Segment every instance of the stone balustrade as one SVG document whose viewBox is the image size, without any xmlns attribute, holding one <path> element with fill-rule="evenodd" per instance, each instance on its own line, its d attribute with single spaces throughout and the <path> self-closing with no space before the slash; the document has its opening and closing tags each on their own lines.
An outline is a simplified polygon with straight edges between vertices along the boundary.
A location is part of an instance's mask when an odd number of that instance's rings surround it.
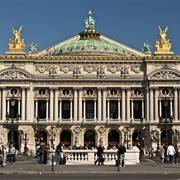
<svg viewBox="0 0 180 180">
<path fill-rule="evenodd" d="M 94 164 L 94 160 L 98 157 L 97 156 L 96 154 L 97 150 L 78 150 L 74 149 L 76 150 L 66 150 L 62 151 L 66 154 L 66 164 Z M 131 165 L 140 163 L 139 162 L 139 150 L 137 147 L 133 147 L 131 150 L 127 150 L 126 154 L 125 152 L 125 157 L 126 165 Z M 103 163 L 110 165 L 115 165 L 115 162 L 117 158 L 117 150 L 104 150 L 104 154 L 105 162 Z M 47 164 L 52 164 L 52 154 L 54 157 L 54 164 L 58 164 L 55 162 L 58 162 L 57 153 L 55 153 L 55 150 L 48 150 L 47 155 Z"/>
</svg>

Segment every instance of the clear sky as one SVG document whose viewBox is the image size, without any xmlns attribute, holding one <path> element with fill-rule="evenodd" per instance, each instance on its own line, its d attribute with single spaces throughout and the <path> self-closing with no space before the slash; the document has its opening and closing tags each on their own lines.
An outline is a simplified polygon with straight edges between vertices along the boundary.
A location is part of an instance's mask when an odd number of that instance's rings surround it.
<svg viewBox="0 0 180 180">
<path fill-rule="evenodd" d="M 8 51 L 8 47 L 9 39 L 13 38 L 13 34 L 10 32 L 12 25 L 16 30 L 23 24 L 23 28 L 21 32 L 21 36 L 25 41 L 26 47 L 25 51 L 28 52 L 28 45 L 34 41 L 37 42 L 39 51 L 72 37 L 78 34 L 78 32 L 83 31 L 85 27 L 84 21 L 88 15 L 88 10 L 92 10 L 94 19 L 96 20 L 96 25 L 95 23 L 96 30 L 100 31 L 103 35 L 122 43 L 139 51 L 143 48 L 143 43 L 148 42 L 153 47 L 150 51 L 155 52 L 154 45 L 159 38 L 158 24 L 163 30 L 168 26 L 168 38 L 172 44 L 172 50 L 176 55 L 180 55 L 180 0 L 0 0 L 0 54 L 3 55 Z"/>
</svg>

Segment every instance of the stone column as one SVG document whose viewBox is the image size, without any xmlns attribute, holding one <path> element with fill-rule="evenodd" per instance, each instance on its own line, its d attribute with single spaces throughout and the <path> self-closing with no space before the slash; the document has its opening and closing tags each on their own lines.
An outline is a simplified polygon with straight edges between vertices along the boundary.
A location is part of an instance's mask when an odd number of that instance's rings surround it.
<svg viewBox="0 0 180 180">
<path fill-rule="evenodd" d="M 86 99 L 83 99 L 83 118 L 85 121 L 86 117 Z"/>
<path fill-rule="evenodd" d="M 134 106 L 133 99 L 131 99 L 131 119 L 134 120 Z"/>
<path fill-rule="evenodd" d="M 111 100 L 107 99 L 107 118 L 109 121 L 110 117 L 110 101 Z"/>
<path fill-rule="evenodd" d="M 57 87 L 55 90 L 55 101 L 54 99 L 55 104 L 54 102 L 55 107 L 54 111 L 55 113 L 55 115 L 54 118 L 55 116 L 54 120 L 57 121 L 58 121 L 58 96 L 59 92 Z"/>
<path fill-rule="evenodd" d="M 129 89 L 127 89 L 127 103 L 126 101 L 127 105 L 126 107 L 127 107 L 126 111 L 127 115 L 126 118 L 127 116 L 127 121 L 131 122 L 130 121 L 131 117 L 130 119 L 130 98 L 131 90 Z M 132 115 L 132 114 L 131 113 L 131 115 Z M 134 119 L 134 118 L 133 117 L 133 119 Z"/>
<path fill-rule="evenodd" d="M 99 87 L 98 92 L 98 121 L 101 121 L 102 108 L 101 107 L 101 89 Z"/>
<path fill-rule="evenodd" d="M 19 116 L 21 113 L 21 103 L 19 97 L 18 99 L 18 112 Z M 16 115 L 15 114 L 15 116 L 16 116 Z"/>
<path fill-rule="evenodd" d="M 94 120 L 96 120 L 96 99 L 94 99 Z"/>
<path fill-rule="evenodd" d="M 54 110 L 53 103 L 53 90 L 54 89 L 50 88 L 50 116 L 49 120 L 52 121 L 53 121 Z M 46 118 L 47 118 L 47 117 L 46 116 Z"/>
<path fill-rule="evenodd" d="M 103 121 L 106 121 L 107 117 L 106 119 L 106 89 L 103 89 Z"/>
<path fill-rule="evenodd" d="M 72 110 L 73 112 L 72 103 L 72 99 L 70 99 L 70 120 L 72 120 Z"/>
<path fill-rule="evenodd" d="M 82 121 L 82 89 L 79 89 L 79 121 Z"/>
<path fill-rule="evenodd" d="M 30 114 L 30 118 L 33 122 L 34 120 L 37 116 L 35 116 L 39 114 L 36 114 L 36 111 L 34 107 L 35 105 L 34 95 L 34 91 L 33 87 L 30 87 L 30 103 L 28 105 L 29 109 L 27 109 L 31 111 L 29 112 Z"/>
<path fill-rule="evenodd" d="M 120 120 L 120 107 L 121 109 L 120 104 L 120 99 L 118 99 L 118 120 Z"/>
<path fill-rule="evenodd" d="M 150 121 L 154 120 L 154 107 L 153 94 L 153 89 L 150 89 L 150 108 L 149 106 L 150 110 Z"/>
<path fill-rule="evenodd" d="M 173 116 L 173 112 L 172 103 L 172 97 L 170 100 L 170 116 Z"/>
<path fill-rule="evenodd" d="M 159 102 L 159 115 L 161 118 L 162 114 L 162 101 L 160 97 Z"/>
<path fill-rule="evenodd" d="M 32 107 L 31 105 L 32 105 L 30 97 L 31 97 L 30 93 L 30 89 L 28 86 L 26 92 L 26 98 L 27 96 L 26 101 L 26 120 L 29 121 L 30 119 L 30 109 L 33 108 L 33 113 L 34 111 L 34 102 Z"/>
<path fill-rule="evenodd" d="M 78 89 L 74 88 L 74 121 L 77 121 L 77 90 Z"/>
<path fill-rule="evenodd" d="M 25 89 L 26 88 L 22 87 L 22 91 L 21 102 L 21 108 L 22 106 L 21 111 L 21 119 L 24 120 L 25 120 Z"/>
<path fill-rule="evenodd" d="M 156 87 L 155 92 L 155 104 L 154 102 L 155 108 L 154 107 L 155 111 L 155 121 L 158 121 L 159 117 L 158 116 L 158 111 L 159 107 L 158 106 L 158 101 L 159 91 Z"/>
<path fill-rule="evenodd" d="M 142 99 L 142 117 L 144 120 L 144 99 Z"/>
<path fill-rule="evenodd" d="M 46 120 L 50 119 L 49 118 L 49 101 L 50 100 L 46 99 Z"/>
<path fill-rule="evenodd" d="M 149 110 L 150 106 L 149 99 L 149 89 L 150 88 L 146 87 L 146 104 L 145 109 L 146 107 L 145 114 L 145 118 L 149 123 L 149 113 L 150 115 Z"/>
<path fill-rule="evenodd" d="M 62 120 L 62 99 L 60 99 L 59 102 L 59 120 Z"/>
<path fill-rule="evenodd" d="M 178 119 L 178 101 L 177 90 L 178 89 L 174 88 L 174 121 L 177 121 Z"/>
<path fill-rule="evenodd" d="M 2 87 L 2 120 L 6 120 L 6 87 Z"/>
<path fill-rule="evenodd" d="M 125 121 L 125 108 L 126 110 L 125 106 L 126 108 L 125 103 L 125 89 L 122 89 L 122 105 L 121 110 L 122 108 L 121 112 L 122 110 L 122 121 Z"/>
<path fill-rule="evenodd" d="M 35 114 L 35 118 L 38 117 L 38 100 L 36 98 L 35 102 L 35 106 L 36 110 Z"/>
</svg>

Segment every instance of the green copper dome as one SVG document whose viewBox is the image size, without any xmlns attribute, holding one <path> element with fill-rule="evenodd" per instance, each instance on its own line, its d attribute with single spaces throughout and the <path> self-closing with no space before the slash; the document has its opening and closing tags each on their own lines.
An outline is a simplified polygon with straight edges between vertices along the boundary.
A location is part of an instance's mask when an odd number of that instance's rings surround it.
<svg viewBox="0 0 180 180">
<path fill-rule="evenodd" d="M 56 55 L 70 54 L 85 53 L 90 53 L 94 54 L 98 53 L 109 54 L 115 54 L 119 55 L 120 54 L 124 54 L 124 51 L 122 47 L 110 42 L 104 40 L 96 39 L 88 39 L 84 40 L 76 40 L 60 45 L 62 46 L 57 47 L 53 54 Z"/>
<path fill-rule="evenodd" d="M 100 39 L 100 37 L 101 33 L 95 30 L 95 21 L 93 17 L 92 16 L 92 12 L 90 11 L 89 10 L 88 17 L 85 21 L 85 30 L 79 33 L 80 38 L 77 40 L 73 40 L 69 42 L 64 42 L 66 43 L 62 44 L 55 48 L 51 55 L 53 55 L 57 56 L 58 55 L 126 55 L 126 51 L 120 46 L 116 44 L 109 41 Z"/>
</svg>

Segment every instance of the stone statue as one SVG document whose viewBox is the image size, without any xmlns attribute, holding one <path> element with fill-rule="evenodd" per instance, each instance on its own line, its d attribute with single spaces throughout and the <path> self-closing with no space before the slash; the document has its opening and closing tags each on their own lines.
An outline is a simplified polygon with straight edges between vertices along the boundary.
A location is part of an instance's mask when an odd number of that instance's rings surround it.
<svg viewBox="0 0 180 180">
<path fill-rule="evenodd" d="M 49 69 L 49 73 L 50 77 L 56 77 L 57 76 L 59 71 L 59 67 L 56 65 L 51 65 Z"/>
<path fill-rule="evenodd" d="M 32 42 L 29 46 L 29 54 L 33 54 L 37 53 L 37 47 L 36 49 L 37 43 L 36 42 Z"/>
<path fill-rule="evenodd" d="M 79 78 L 83 77 L 82 76 L 83 71 L 83 67 L 80 65 L 76 65 L 73 70 L 74 74 L 74 77 Z"/>
<path fill-rule="evenodd" d="M 86 29 L 90 28 L 94 28 L 95 24 L 95 21 L 92 17 L 92 12 L 90 9 L 88 13 L 88 18 L 85 20 L 83 21 L 85 21 Z"/>
<path fill-rule="evenodd" d="M 144 44 L 144 48 L 141 50 L 146 54 L 151 54 L 151 49 L 150 51 L 151 46 L 147 43 L 149 42 L 145 42 Z"/>
<path fill-rule="evenodd" d="M 9 50 L 12 51 L 24 51 L 25 46 L 24 39 L 22 39 L 20 38 L 21 34 L 22 26 L 18 29 L 20 30 L 14 30 L 13 26 L 11 31 L 14 36 L 14 38 L 12 39 L 10 39 L 10 41 L 8 45 L 9 46 Z"/>
<path fill-rule="evenodd" d="M 158 26 L 159 30 L 160 40 L 156 40 L 156 42 L 155 47 L 157 52 L 169 52 L 171 48 L 172 45 L 171 45 L 169 41 L 171 40 L 168 39 L 167 41 L 166 39 L 168 31 L 168 27 L 167 26 L 163 32 L 160 27 L 161 26 Z"/>
<path fill-rule="evenodd" d="M 98 66 L 97 72 L 98 78 L 105 78 L 106 76 L 106 66 L 102 65 Z"/>
<path fill-rule="evenodd" d="M 121 70 L 121 74 L 122 78 L 129 78 L 130 76 L 130 66 L 129 65 L 125 65 L 123 66 L 122 66 Z"/>
</svg>

